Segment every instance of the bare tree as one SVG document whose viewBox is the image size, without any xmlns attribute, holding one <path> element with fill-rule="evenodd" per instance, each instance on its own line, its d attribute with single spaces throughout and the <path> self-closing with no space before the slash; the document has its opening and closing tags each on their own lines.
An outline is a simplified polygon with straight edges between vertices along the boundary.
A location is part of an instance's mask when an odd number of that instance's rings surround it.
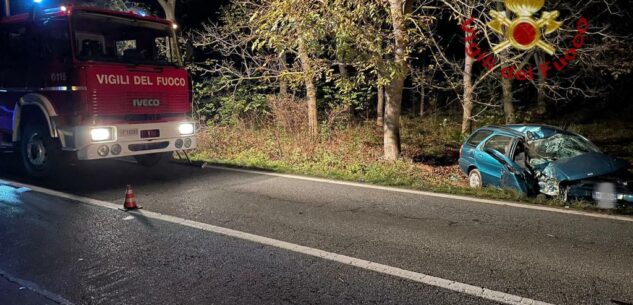
<svg viewBox="0 0 633 305">
<path fill-rule="evenodd" d="M 429 65 L 423 65 L 420 67 L 410 66 L 410 73 L 414 87 L 419 95 L 419 108 L 418 115 L 423 118 L 427 113 L 426 103 L 427 99 L 432 98 L 431 93 L 431 89 L 438 89 L 445 90 L 441 80 L 436 77 L 436 73 L 438 72 L 438 65 L 434 64 Z"/>
<path fill-rule="evenodd" d="M 176 22 L 176 0 L 157 0 L 164 12 L 167 20 L 169 20 L 173 22 Z"/>
<path fill-rule="evenodd" d="M 505 77 L 500 78 L 501 83 L 502 95 L 502 102 L 505 119 L 506 124 L 511 124 L 516 123 L 516 113 L 514 105 L 512 79 Z M 498 54 L 497 55 L 500 61 L 507 64 L 511 64 L 509 58 L 511 57 L 508 51 L 505 51 Z M 503 12 L 506 16 L 510 17 L 512 13 L 503 6 L 505 5 L 501 2 L 497 2 L 496 7 L 498 12 Z"/>
<path fill-rule="evenodd" d="M 438 65 L 442 67 L 443 73 L 449 84 L 457 93 L 461 89 L 459 96 L 463 111 L 462 120 L 462 134 L 469 134 L 473 128 L 474 111 L 476 102 L 475 98 L 478 87 L 484 83 L 492 73 L 501 67 L 493 57 L 489 56 L 484 59 L 486 68 L 481 74 L 475 76 L 474 69 L 475 59 L 483 53 L 478 40 L 483 39 L 489 40 L 490 35 L 487 31 L 485 22 L 488 11 L 494 4 L 494 0 L 441 0 L 442 4 L 449 10 L 452 18 L 458 24 L 465 35 L 464 42 L 464 59 L 453 59 L 447 54 L 442 46 L 442 38 L 433 33 L 434 40 L 433 56 Z"/>
<path fill-rule="evenodd" d="M 625 12 L 628 7 L 624 4 L 614 0 L 592 0 L 575 2 L 558 0 L 546 2 L 546 9 L 561 11 L 561 21 L 564 26 L 550 38 L 553 44 L 558 48 L 556 57 L 548 57 L 542 54 L 535 56 L 533 64 L 541 70 L 538 77 L 531 82 L 538 91 L 537 108 L 538 113 L 544 113 L 551 108 L 549 104 L 558 103 L 567 103 L 576 97 L 589 98 L 605 98 L 609 93 L 611 83 L 622 75 L 631 73 L 631 69 L 633 65 L 632 50 L 633 37 L 630 32 L 616 32 L 613 27 L 617 21 L 627 19 Z M 578 26 L 584 21 L 585 28 L 581 34 Z M 580 33 L 583 38 L 577 38 Z"/>
</svg>

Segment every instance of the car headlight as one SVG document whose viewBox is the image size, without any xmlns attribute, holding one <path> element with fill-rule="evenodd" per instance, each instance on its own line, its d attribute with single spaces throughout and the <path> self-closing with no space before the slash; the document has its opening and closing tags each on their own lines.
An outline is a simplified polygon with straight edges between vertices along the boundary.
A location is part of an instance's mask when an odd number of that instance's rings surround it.
<svg viewBox="0 0 633 305">
<path fill-rule="evenodd" d="M 91 138 L 93 142 L 101 142 L 114 140 L 114 129 L 112 128 L 95 128 L 91 129 Z"/>
<path fill-rule="evenodd" d="M 179 131 L 181 135 L 193 135 L 195 131 L 195 127 L 193 123 L 184 123 L 179 125 Z"/>
</svg>

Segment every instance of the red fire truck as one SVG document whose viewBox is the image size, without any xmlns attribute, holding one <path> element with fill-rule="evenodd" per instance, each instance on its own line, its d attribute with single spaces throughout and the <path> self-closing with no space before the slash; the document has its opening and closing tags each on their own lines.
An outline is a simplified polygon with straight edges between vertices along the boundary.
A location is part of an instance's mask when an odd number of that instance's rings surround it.
<svg viewBox="0 0 633 305">
<path fill-rule="evenodd" d="M 2 148 L 19 152 L 26 172 L 31 176 L 45 177 L 67 164 L 70 157 L 79 160 L 98 160 L 132 155 L 141 164 L 149 166 L 158 163 L 162 155 L 175 151 L 196 148 L 195 125 L 192 119 L 192 99 L 190 79 L 181 62 L 173 22 L 130 12 L 113 11 L 89 7 L 62 6 L 58 8 L 34 10 L 30 13 L 8 16 L 0 19 L 0 144 Z"/>
</svg>

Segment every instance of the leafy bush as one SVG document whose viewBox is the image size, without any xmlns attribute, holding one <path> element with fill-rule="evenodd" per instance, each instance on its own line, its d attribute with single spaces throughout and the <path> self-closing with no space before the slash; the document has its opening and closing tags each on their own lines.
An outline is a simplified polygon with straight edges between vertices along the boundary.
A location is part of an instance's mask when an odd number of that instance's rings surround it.
<svg viewBox="0 0 633 305">
<path fill-rule="evenodd" d="M 201 82 L 194 83 L 194 91 L 196 112 L 203 122 L 225 125 L 235 125 L 240 119 L 258 117 L 268 113 L 267 93 L 271 90 L 269 86 L 258 83 L 250 82 L 244 82 L 231 91 L 224 90 L 232 80 L 222 77 L 208 78 Z"/>
</svg>

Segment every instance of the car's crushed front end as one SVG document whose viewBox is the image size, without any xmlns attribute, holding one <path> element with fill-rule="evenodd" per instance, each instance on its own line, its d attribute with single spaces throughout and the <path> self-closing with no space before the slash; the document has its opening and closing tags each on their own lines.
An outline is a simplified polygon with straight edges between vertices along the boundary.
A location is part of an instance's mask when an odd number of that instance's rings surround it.
<svg viewBox="0 0 633 305">
<path fill-rule="evenodd" d="M 568 182 L 567 187 L 567 195 L 570 200 L 590 200 L 608 202 L 616 202 L 633 204 L 633 189 L 630 188 L 631 182 L 623 180 L 621 177 L 609 175 L 590 179 Z"/>
<path fill-rule="evenodd" d="M 596 174 L 595 171 L 589 171 L 583 172 L 584 177 L 570 177 L 562 173 L 557 164 L 549 164 L 545 171 L 537 173 L 539 188 L 541 193 L 552 196 L 560 196 L 567 201 L 576 200 L 599 201 L 604 201 L 633 203 L 633 183 L 629 173 L 625 170 L 618 171 L 602 174 Z"/>
<path fill-rule="evenodd" d="M 541 133 L 531 131 L 526 133 L 528 145 L 529 163 L 535 178 L 538 182 L 540 192 L 550 196 L 558 196 L 567 201 L 576 200 L 622 202 L 633 203 L 633 191 L 631 187 L 629 165 L 626 161 L 609 156 L 601 152 L 597 147 L 584 137 L 573 133 L 559 131 L 554 133 L 548 132 Z"/>
</svg>

